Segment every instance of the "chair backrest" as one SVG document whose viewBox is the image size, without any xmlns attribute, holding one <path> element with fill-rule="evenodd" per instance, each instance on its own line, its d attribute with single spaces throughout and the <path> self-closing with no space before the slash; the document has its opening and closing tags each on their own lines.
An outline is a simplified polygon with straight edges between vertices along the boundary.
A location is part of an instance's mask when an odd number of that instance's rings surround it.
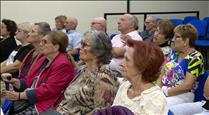
<svg viewBox="0 0 209 115">
<path fill-rule="evenodd" d="M 181 25 L 179 24 L 183 24 L 183 20 L 181 19 L 170 19 L 171 23 L 176 26 Z"/>
<path fill-rule="evenodd" d="M 207 22 L 207 32 L 206 39 L 209 39 L 209 17 L 206 17 L 202 19 Z"/>
<path fill-rule="evenodd" d="M 184 24 L 186 24 L 193 20 L 199 20 L 199 18 L 195 16 L 186 16 L 183 21 Z"/>
<path fill-rule="evenodd" d="M 197 88 L 194 93 L 195 94 L 195 98 L 194 101 L 197 102 L 195 101 L 200 101 L 205 99 L 204 94 L 204 88 L 205 80 L 206 82 L 208 75 L 209 77 L 209 71 L 205 70 L 204 74 L 199 76 L 198 76 L 197 80 L 198 84 Z"/>
<path fill-rule="evenodd" d="M 200 38 L 204 38 L 206 36 L 207 26 L 207 22 L 203 20 L 193 20 L 189 22 L 191 24 L 197 29 L 198 33 L 198 37 Z"/>
<path fill-rule="evenodd" d="M 205 17 L 202 19 L 209 23 L 209 17 Z"/>
<path fill-rule="evenodd" d="M 170 109 L 168 112 L 168 115 L 174 115 L 172 111 Z"/>
</svg>

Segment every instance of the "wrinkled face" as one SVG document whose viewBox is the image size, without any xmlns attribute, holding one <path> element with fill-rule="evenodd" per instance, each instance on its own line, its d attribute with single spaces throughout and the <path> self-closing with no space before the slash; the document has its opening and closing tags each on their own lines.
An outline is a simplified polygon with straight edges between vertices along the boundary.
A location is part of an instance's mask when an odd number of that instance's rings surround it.
<svg viewBox="0 0 209 115">
<path fill-rule="evenodd" d="M 32 28 L 32 29 L 29 33 L 28 42 L 34 44 L 38 43 L 39 44 L 41 40 L 42 36 L 40 35 L 39 34 L 39 26 L 38 25 L 34 25 Z"/>
<path fill-rule="evenodd" d="M 74 25 L 73 21 L 70 19 L 66 19 L 65 23 L 64 24 L 66 30 L 72 30 L 72 29 Z"/>
<path fill-rule="evenodd" d="M 27 38 L 28 37 L 28 33 L 18 28 L 16 32 L 16 38 L 21 41 Z"/>
<path fill-rule="evenodd" d="M 147 17 L 146 21 L 145 19 L 145 24 L 146 30 L 152 30 L 153 29 L 155 25 L 153 21 L 153 18 L 149 17 Z"/>
<path fill-rule="evenodd" d="M 43 37 L 40 43 L 41 53 L 46 56 L 48 56 L 52 54 L 54 54 L 58 52 L 58 48 L 60 48 L 58 46 L 60 45 L 56 45 L 52 44 L 52 43 L 48 35 L 47 35 Z"/>
<path fill-rule="evenodd" d="M 56 19 L 55 22 L 56 29 L 59 30 L 63 29 L 63 26 L 60 20 L 58 19 Z"/>
<path fill-rule="evenodd" d="M 10 32 L 7 31 L 7 26 L 3 23 L 1 21 L 1 27 L 0 32 L 1 36 L 8 36 Z"/>
<path fill-rule="evenodd" d="M 130 47 L 128 48 L 127 49 L 127 50 L 125 54 L 125 59 L 122 65 L 122 72 L 123 76 L 127 78 L 129 81 L 134 75 L 135 77 L 138 73 L 137 67 L 135 66 L 133 58 L 134 48 Z"/>
<path fill-rule="evenodd" d="M 82 41 L 80 48 L 80 59 L 85 62 L 90 61 L 96 59 L 96 58 L 93 54 L 91 48 L 91 46 L 92 40 L 90 36 L 86 36 L 84 40 L 85 41 Z"/>
<path fill-rule="evenodd" d="M 132 22 L 131 24 L 131 19 L 129 15 L 124 15 L 119 18 L 118 26 L 118 30 L 123 33 L 123 31 L 125 31 L 131 28 Z"/>
<path fill-rule="evenodd" d="M 93 19 L 91 23 L 91 30 L 103 31 L 103 27 L 101 21 L 96 19 Z"/>
<path fill-rule="evenodd" d="M 173 40 L 173 48 L 177 51 L 185 51 L 183 50 L 187 47 L 185 46 L 188 46 L 188 40 L 184 41 L 181 35 L 180 34 L 175 32 L 174 35 L 172 42 Z"/>
<path fill-rule="evenodd" d="M 159 28 L 160 27 L 158 27 L 154 34 L 153 38 L 153 42 L 157 44 L 158 45 L 160 45 L 166 42 L 167 40 L 165 36 Z"/>
</svg>

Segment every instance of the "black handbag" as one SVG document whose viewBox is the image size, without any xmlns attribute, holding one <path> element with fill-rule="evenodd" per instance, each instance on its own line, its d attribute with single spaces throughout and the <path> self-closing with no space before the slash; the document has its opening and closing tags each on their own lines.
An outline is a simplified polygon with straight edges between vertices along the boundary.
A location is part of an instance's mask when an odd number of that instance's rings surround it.
<svg viewBox="0 0 209 115">
<path fill-rule="evenodd" d="M 24 110 L 31 105 L 27 100 L 14 100 L 16 101 L 12 101 L 12 105 L 10 109 L 10 114 L 13 114 L 18 113 Z"/>
</svg>

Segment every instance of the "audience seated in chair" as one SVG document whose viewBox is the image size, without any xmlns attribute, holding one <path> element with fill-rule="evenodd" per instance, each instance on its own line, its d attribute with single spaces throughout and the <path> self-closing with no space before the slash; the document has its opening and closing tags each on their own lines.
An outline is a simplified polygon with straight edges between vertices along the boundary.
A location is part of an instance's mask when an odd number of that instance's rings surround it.
<svg viewBox="0 0 209 115">
<path fill-rule="evenodd" d="M 93 18 L 93 19 L 91 23 L 91 30 L 94 30 L 106 32 L 107 24 L 105 18 L 101 17 L 97 17 Z"/>
<path fill-rule="evenodd" d="M 168 20 L 162 20 L 157 26 L 157 28 L 155 32 L 154 33 L 153 39 L 152 42 L 161 47 L 162 50 L 165 57 L 166 58 L 169 53 L 171 49 L 171 40 L 173 37 L 173 33 L 174 25 Z"/>
<path fill-rule="evenodd" d="M 77 54 L 79 53 L 79 49 L 82 39 L 82 38 L 81 34 L 77 31 L 76 30 L 78 24 L 78 20 L 74 17 L 68 17 L 65 22 L 64 24 L 65 26 L 65 31 L 68 37 L 68 44 L 67 51 L 69 55 L 73 56 L 75 61 L 80 61 L 75 59 L 79 59 L 80 58 L 76 58 Z"/>
<path fill-rule="evenodd" d="M 18 76 L 18 71 L 21 65 L 24 58 L 27 54 L 33 47 L 29 42 L 28 44 L 28 39 L 29 35 L 28 34 L 31 30 L 32 29 L 32 25 L 28 22 L 26 22 L 18 24 L 18 28 L 16 33 L 16 37 L 21 43 L 21 45 L 18 45 L 10 54 L 7 60 L 3 61 L 1 64 L 1 73 L 12 73 L 13 78 Z"/>
<path fill-rule="evenodd" d="M 148 44 L 141 41 L 131 40 L 133 39 L 128 39 L 127 42 L 128 46 L 127 51 L 125 54 L 125 60 L 123 64 L 122 65 L 122 72 L 123 76 L 128 80 L 121 84 L 119 88 L 113 103 L 113 106 L 123 106 L 127 108 L 137 115 L 166 115 L 168 112 L 166 98 L 161 89 L 159 86 L 154 84 L 153 82 L 154 82 L 158 79 L 160 72 L 160 68 L 162 65 L 164 60 L 164 56 L 160 48 L 152 43 L 148 43 Z"/>
<path fill-rule="evenodd" d="M 140 41 L 142 40 L 141 36 L 139 35 L 137 30 L 138 28 L 138 20 L 136 16 L 129 14 L 123 14 L 119 19 L 118 25 L 118 29 L 121 33 L 114 36 L 112 40 L 111 40 L 113 48 L 112 51 L 113 57 L 110 63 L 110 68 L 115 71 L 119 73 L 121 73 L 121 68 L 120 66 L 124 58 L 125 50 L 126 52 L 126 47 L 127 47 L 124 39 L 128 37 L 126 36 L 130 36 L 131 39 L 134 39 Z"/>
<path fill-rule="evenodd" d="M 19 92 L 11 91 L 4 91 L 3 90 L 2 95 L 11 100 L 27 100 L 30 104 L 28 107 L 21 111 L 14 114 L 26 114 L 35 115 L 40 114 L 44 112 L 50 108 L 53 108 L 53 106 L 55 102 L 61 94 L 66 88 L 71 80 L 73 79 L 75 75 L 75 71 L 72 62 L 69 61 L 66 52 L 67 43 L 68 39 L 64 32 L 58 31 L 52 31 L 47 34 L 47 35 L 43 37 L 40 43 L 40 48 L 41 52 L 43 55 L 42 57 L 38 59 L 34 66 L 31 70 L 31 74 L 27 75 L 24 79 L 20 79 L 12 78 L 13 79 L 9 80 L 6 78 L 10 75 L 6 74 L 3 74 L 2 77 L 4 81 L 12 84 Z M 61 100 L 57 101 L 60 102 Z"/>
<path fill-rule="evenodd" d="M 52 30 L 55 31 L 59 30 L 64 32 L 65 26 L 64 24 L 66 19 L 67 19 L 67 17 L 63 15 L 58 15 L 60 16 L 55 17 L 55 28 Z"/>
<path fill-rule="evenodd" d="M 109 42 L 108 37 L 105 32 L 93 30 L 94 31 L 89 31 L 84 34 L 84 40 L 81 45 L 80 50 L 80 59 L 86 64 L 82 66 L 81 66 L 75 79 L 68 87 L 65 91 L 64 94 L 64 100 L 62 101 L 57 109 L 58 112 L 62 114 L 67 114 L 76 115 L 87 114 L 92 115 L 96 110 L 111 106 L 114 98 L 116 94 L 119 84 L 117 81 L 116 77 L 110 69 L 108 65 L 112 57 L 111 51 L 112 49 L 112 45 L 110 41 Z"/>
<path fill-rule="evenodd" d="M 0 59 L 0 63 L 6 60 L 10 54 L 17 46 L 17 44 L 15 38 L 15 32 L 17 31 L 17 27 L 16 23 L 12 20 L 7 19 L 3 19 L 2 21 L 1 19 L 1 30 L 0 34 L 3 38 L 3 40 L 1 40 L 0 45 L 0 50 L 1 54 Z"/>
<path fill-rule="evenodd" d="M 157 18 L 153 16 L 147 16 L 147 17 L 144 23 L 145 23 L 145 30 L 139 33 L 141 36 L 143 40 L 143 41 L 147 42 L 151 42 L 153 38 L 154 33 L 156 29 L 157 23 Z"/>
<path fill-rule="evenodd" d="M 195 51 L 194 45 L 195 41 L 197 38 L 197 31 L 192 25 L 188 24 L 189 25 L 181 25 L 177 26 L 174 30 L 173 45 L 173 49 L 168 55 L 163 65 L 160 79 L 158 79 L 158 85 L 162 87 L 162 90 L 167 97 L 168 107 L 170 107 L 174 105 L 183 103 L 192 102 L 194 101 L 194 95 L 193 91 L 195 90 L 196 81 L 197 77 L 203 74 L 204 73 L 203 58 L 202 54 L 196 50 Z"/>
<path fill-rule="evenodd" d="M 32 28 L 32 30 L 27 34 L 29 35 L 27 39 L 27 42 L 31 43 L 33 45 L 34 49 L 30 50 L 26 55 L 23 60 L 21 66 L 19 68 L 19 72 L 18 76 L 11 76 L 13 77 L 17 77 L 19 79 L 23 78 L 31 73 L 31 68 L 33 68 L 37 60 L 38 59 L 42 56 L 40 52 L 40 42 L 43 36 L 44 36 L 51 30 L 49 24 L 45 22 L 38 22 L 40 23 L 35 23 Z M 1 90 L 4 90 L 6 88 L 4 83 L 2 81 L 1 83 Z M 9 90 L 12 90 L 13 87 L 9 87 Z M 18 38 L 18 33 L 17 36 Z M 8 74 L 7 72 L 6 74 Z"/>
</svg>

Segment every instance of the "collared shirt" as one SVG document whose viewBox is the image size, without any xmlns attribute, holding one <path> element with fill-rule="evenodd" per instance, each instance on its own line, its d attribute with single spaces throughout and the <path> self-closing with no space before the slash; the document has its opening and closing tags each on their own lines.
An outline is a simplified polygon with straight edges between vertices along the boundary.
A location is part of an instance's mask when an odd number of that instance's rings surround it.
<svg viewBox="0 0 209 115">
<path fill-rule="evenodd" d="M 117 70 L 115 71 L 121 72 L 120 67 L 121 64 L 123 60 L 123 56 L 122 58 L 112 58 L 112 59 L 110 63 L 110 68 L 113 70 Z M 120 37 L 121 35 L 122 34 L 117 34 L 119 35 L 114 36 L 112 40 L 111 39 L 112 45 L 112 47 L 124 47 L 125 46 L 124 42 L 122 42 Z M 133 31 L 126 34 L 127 35 L 131 36 L 131 38 L 135 40 L 142 41 L 142 39 L 140 35 L 139 35 L 137 31 Z"/>
<path fill-rule="evenodd" d="M 68 44 L 67 51 L 73 50 L 74 49 L 79 48 L 82 40 L 82 36 L 81 35 L 78 31 L 74 30 L 71 30 L 67 32 L 65 30 L 66 35 L 67 33 L 68 39 Z"/>
</svg>

